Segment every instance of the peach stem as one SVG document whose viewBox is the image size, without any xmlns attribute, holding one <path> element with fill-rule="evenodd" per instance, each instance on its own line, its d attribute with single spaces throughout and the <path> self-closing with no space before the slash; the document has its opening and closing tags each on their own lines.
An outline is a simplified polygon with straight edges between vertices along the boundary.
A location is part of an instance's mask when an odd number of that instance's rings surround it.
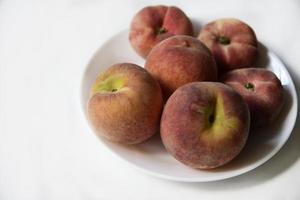
<svg viewBox="0 0 300 200">
<path fill-rule="evenodd" d="M 223 45 L 227 45 L 230 44 L 230 39 L 226 37 L 222 36 L 221 37 L 220 36 L 218 40 L 219 42 L 219 43 Z"/>
<path fill-rule="evenodd" d="M 157 34 L 159 35 L 167 32 L 167 29 L 163 27 L 160 27 Z"/>
<path fill-rule="evenodd" d="M 254 85 L 251 83 L 247 83 L 243 86 L 247 89 L 250 90 L 254 90 Z"/>
</svg>

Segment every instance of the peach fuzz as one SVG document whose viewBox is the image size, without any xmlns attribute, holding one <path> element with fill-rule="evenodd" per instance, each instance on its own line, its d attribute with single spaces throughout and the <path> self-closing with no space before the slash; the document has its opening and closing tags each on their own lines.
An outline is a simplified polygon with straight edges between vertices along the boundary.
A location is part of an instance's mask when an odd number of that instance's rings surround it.
<svg viewBox="0 0 300 200">
<path fill-rule="evenodd" d="M 193 35 L 193 30 L 192 23 L 182 10 L 176 7 L 172 6 L 166 6 L 160 5 L 158 6 L 149 6 L 144 8 L 137 13 L 133 18 L 130 28 L 129 39 L 132 46 L 138 54 L 144 58 L 146 58 L 151 49 L 157 44 L 163 40 L 172 36 L 177 35 Z"/>
<path fill-rule="evenodd" d="M 249 107 L 251 116 L 251 127 L 258 127 L 266 125 L 271 123 L 277 118 L 279 114 L 282 109 L 284 102 L 284 98 L 283 87 L 280 81 L 273 72 L 265 69 L 257 68 L 248 68 L 246 69 L 240 69 L 234 70 L 224 75 L 221 80 L 226 84 L 230 86 L 240 94 L 241 94 L 247 103 Z"/>
<path fill-rule="evenodd" d="M 204 26 L 200 32 L 198 39 L 204 43 L 211 51 L 216 61 L 219 68 L 220 73 L 226 72 L 234 69 L 250 67 L 254 64 L 257 58 L 258 53 L 257 46 L 257 39 L 255 33 L 251 27 L 245 23 L 237 19 L 231 18 L 226 18 L 213 21 Z"/>
<path fill-rule="evenodd" d="M 161 90 L 159 85 L 153 77 L 144 69 L 134 64 L 126 63 L 120 63 L 110 67 L 99 75 L 92 87 L 91 92 L 91 96 L 88 102 L 87 109 L 89 120 L 97 135 L 105 138 L 113 142 L 116 142 L 124 144 L 135 144 L 143 142 L 159 131 L 159 127 L 161 114 L 163 103 Z"/>
<path fill-rule="evenodd" d="M 250 119 L 248 107 L 241 96 L 231 88 L 225 84 L 214 82 L 194 82 L 185 85 L 177 89 L 168 100 L 163 111 L 160 130 L 163 143 L 169 153 L 182 163 L 194 168 L 207 169 L 219 167 L 227 163 L 237 156 L 243 148 L 247 140 L 249 131 Z"/>
<path fill-rule="evenodd" d="M 215 61 L 210 51 L 205 45 L 195 38 L 188 36 L 174 36 L 163 41 L 153 48 L 148 57 L 145 64 L 145 68 L 156 78 L 161 86 L 165 100 L 179 87 L 187 83 L 197 81 L 217 81 L 217 69 Z"/>
</svg>

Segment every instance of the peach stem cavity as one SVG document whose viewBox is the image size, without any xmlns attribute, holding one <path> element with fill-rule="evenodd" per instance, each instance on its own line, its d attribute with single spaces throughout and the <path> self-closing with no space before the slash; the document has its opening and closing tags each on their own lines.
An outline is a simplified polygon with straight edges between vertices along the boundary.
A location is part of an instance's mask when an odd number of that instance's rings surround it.
<svg viewBox="0 0 300 200">
<path fill-rule="evenodd" d="M 227 45 L 230 44 L 230 39 L 229 38 L 224 36 L 220 36 L 218 39 L 218 42 L 223 45 Z"/>
<path fill-rule="evenodd" d="M 158 30 L 157 34 L 160 35 L 165 33 L 169 31 L 165 28 L 164 27 L 160 27 Z"/>
<path fill-rule="evenodd" d="M 249 82 L 245 84 L 244 87 L 248 90 L 252 90 L 253 92 L 254 88 L 254 85 L 251 83 Z"/>
</svg>

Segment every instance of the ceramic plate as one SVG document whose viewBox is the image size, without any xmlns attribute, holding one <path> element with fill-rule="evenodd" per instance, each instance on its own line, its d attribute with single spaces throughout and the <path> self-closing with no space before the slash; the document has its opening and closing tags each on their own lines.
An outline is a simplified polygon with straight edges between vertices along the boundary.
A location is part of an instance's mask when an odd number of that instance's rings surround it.
<svg viewBox="0 0 300 200">
<path fill-rule="evenodd" d="M 216 169 L 210 170 L 201 170 L 193 169 L 182 164 L 168 154 L 162 144 L 159 134 L 147 141 L 141 144 L 128 147 L 110 142 L 104 139 L 100 139 L 102 143 L 106 145 L 109 149 L 121 158 L 139 169 L 155 176 L 171 180 L 190 182 L 204 182 L 224 179 L 236 176 L 247 172 L 256 168 L 264 163 L 277 153 L 285 143 L 289 137 L 295 124 L 297 112 L 297 98 L 294 84 L 286 68 L 277 56 L 261 44 L 259 46 L 260 56 L 258 65 L 266 68 L 274 72 L 281 81 L 284 87 L 285 97 L 285 105 L 278 119 L 270 126 L 264 128 L 257 131 L 263 133 L 258 139 L 254 137 L 249 139 L 243 151 L 232 161 L 228 164 Z M 101 46 L 91 59 L 83 75 L 81 91 L 81 102 L 84 115 L 86 112 L 86 105 L 89 95 L 89 90 L 97 75 L 111 65 L 120 62 L 130 62 L 143 66 L 144 60 L 135 53 L 128 40 L 128 31 L 123 31 L 110 38 L 105 44 Z"/>
</svg>

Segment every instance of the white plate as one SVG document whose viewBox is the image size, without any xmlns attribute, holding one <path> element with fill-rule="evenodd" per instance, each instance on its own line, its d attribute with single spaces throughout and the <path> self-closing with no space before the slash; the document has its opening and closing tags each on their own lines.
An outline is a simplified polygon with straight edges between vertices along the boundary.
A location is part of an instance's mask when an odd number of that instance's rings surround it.
<svg viewBox="0 0 300 200">
<path fill-rule="evenodd" d="M 158 134 L 148 141 L 138 145 L 128 147 L 110 142 L 104 139 L 100 139 L 109 149 L 121 158 L 147 173 L 163 178 L 176 181 L 195 182 L 204 182 L 224 179 L 242 174 L 251 170 L 263 164 L 278 152 L 285 143 L 289 137 L 295 124 L 297 112 L 297 98 L 294 84 L 287 70 L 284 65 L 275 54 L 269 51 L 260 44 L 260 65 L 269 65 L 268 69 L 273 71 L 281 81 L 284 87 L 285 95 L 285 105 L 277 121 L 272 126 L 259 130 L 265 134 L 272 137 L 268 137 L 250 138 L 240 155 L 228 164 L 222 167 L 212 170 L 199 170 L 188 167 L 180 163 L 167 153 L 161 142 Z M 89 90 L 99 72 L 104 70 L 111 65 L 120 62 L 131 62 L 143 66 L 144 60 L 135 53 L 129 43 L 128 38 L 128 31 L 123 31 L 115 35 L 102 46 L 94 55 L 87 66 L 85 73 L 83 75 L 81 93 L 81 100 L 83 112 L 86 113 L 86 103 L 88 99 Z"/>
</svg>

